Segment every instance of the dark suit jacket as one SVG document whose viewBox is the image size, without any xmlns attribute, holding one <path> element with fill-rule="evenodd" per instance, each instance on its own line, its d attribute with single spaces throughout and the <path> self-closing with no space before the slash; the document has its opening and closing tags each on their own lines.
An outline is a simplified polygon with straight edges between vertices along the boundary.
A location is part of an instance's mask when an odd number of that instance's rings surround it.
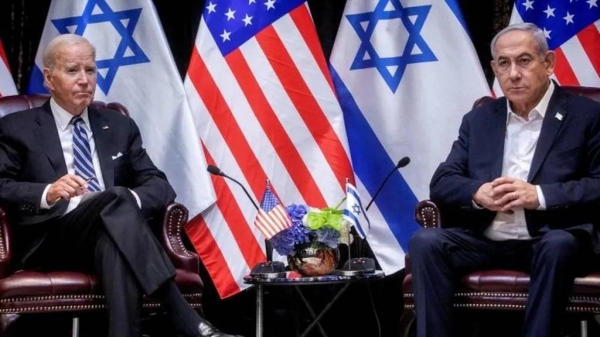
<svg viewBox="0 0 600 337">
<path fill-rule="evenodd" d="M 7 213 L 12 224 L 22 228 L 26 227 L 29 236 L 25 242 L 19 242 L 20 246 L 37 245 L 47 230 L 47 221 L 59 217 L 66 209 L 68 201 L 62 200 L 49 210 L 40 208 L 41 197 L 46 186 L 68 173 L 56 125 L 48 101 L 41 107 L 10 114 L 0 119 L 0 205 Z M 87 111 L 106 188 L 121 186 L 132 189 L 140 197 L 143 215 L 148 218 L 164 210 L 167 204 L 175 200 L 175 193 L 162 172 L 155 167 L 142 145 L 142 140 L 138 127 L 132 119 L 112 110 L 98 110 L 91 107 Z M 120 152 L 122 156 L 112 159 Z"/>
<path fill-rule="evenodd" d="M 556 86 L 543 121 L 542 127 L 527 181 L 541 187 L 546 201 L 547 211 L 526 210 L 525 214 L 530 235 L 537 236 L 552 228 L 578 228 L 593 233 L 596 249 L 600 253 L 600 239 L 594 227 L 598 222 L 600 215 L 600 103 L 586 98 L 568 94 Z M 507 98 L 500 98 L 494 102 L 473 110 L 464 116 L 459 132 L 458 139 L 454 142 L 448 158 L 437 168 L 430 185 L 431 199 L 441 207 L 444 226 L 460 226 L 482 231 L 489 225 L 495 216 L 495 212 L 473 208 L 472 196 L 481 185 L 501 176 L 507 117 Z"/>
</svg>

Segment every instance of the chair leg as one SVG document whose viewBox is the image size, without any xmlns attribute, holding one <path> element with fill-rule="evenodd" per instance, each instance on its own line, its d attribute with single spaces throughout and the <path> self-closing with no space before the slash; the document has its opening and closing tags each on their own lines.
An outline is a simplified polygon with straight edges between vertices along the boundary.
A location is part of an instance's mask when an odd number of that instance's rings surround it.
<svg viewBox="0 0 600 337">
<path fill-rule="evenodd" d="M 581 331 L 580 336 L 583 337 L 588 337 L 588 324 L 587 320 L 581 320 L 580 323 Z"/>
<path fill-rule="evenodd" d="M 410 309 L 404 309 L 400 320 L 400 336 L 403 337 L 409 337 L 414 336 L 415 328 L 415 314 L 414 310 Z"/>
<path fill-rule="evenodd" d="M 79 317 L 73 317 L 72 322 L 72 337 L 79 337 Z"/>
<path fill-rule="evenodd" d="M 11 336 L 14 327 L 14 323 L 17 321 L 20 316 L 19 314 L 4 314 L 0 315 L 0 337 L 7 337 Z"/>
</svg>

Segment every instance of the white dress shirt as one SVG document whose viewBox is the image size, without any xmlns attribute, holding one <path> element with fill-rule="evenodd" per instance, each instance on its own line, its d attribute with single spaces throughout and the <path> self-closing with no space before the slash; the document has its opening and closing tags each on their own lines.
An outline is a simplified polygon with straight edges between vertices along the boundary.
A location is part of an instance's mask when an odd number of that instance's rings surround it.
<svg viewBox="0 0 600 337">
<path fill-rule="evenodd" d="M 528 121 L 514 113 L 507 101 L 508 109 L 502 169 L 502 176 L 527 181 L 528 176 L 544 119 L 550 99 L 554 90 L 554 84 L 550 81 L 550 85 L 541 101 L 528 114 Z M 513 213 L 498 212 L 491 224 L 483 233 L 492 240 L 508 240 L 512 239 L 527 240 L 532 238 L 527 230 L 524 207 L 513 208 Z M 544 196 L 540 187 L 535 185 L 540 205 L 537 210 L 546 210 L 546 205 Z"/>
<path fill-rule="evenodd" d="M 55 100 L 51 97 L 50 104 L 52 112 L 56 124 L 68 174 L 75 174 L 73 147 L 73 131 L 74 127 L 72 121 L 74 116 L 58 105 Z M 92 156 L 92 162 L 94 167 L 95 175 L 101 189 L 104 190 L 105 186 L 98 156 L 96 149 L 92 131 L 90 125 L 87 107 L 80 116 L 84 122 L 82 126 L 86 131 Z M 77 196 L 70 199 L 65 214 L 76 208 L 81 201 L 82 196 Z M 48 205 L 46 198 L 50 185 L 45 188 L 41 198 L 40 208 L 45 209 L 51 208 L 54 204 Z M 141 207 L 141 203 L 138 195 L 134 192 L 130 190 L 134 196 L 139 207 Z"/>
</svg>

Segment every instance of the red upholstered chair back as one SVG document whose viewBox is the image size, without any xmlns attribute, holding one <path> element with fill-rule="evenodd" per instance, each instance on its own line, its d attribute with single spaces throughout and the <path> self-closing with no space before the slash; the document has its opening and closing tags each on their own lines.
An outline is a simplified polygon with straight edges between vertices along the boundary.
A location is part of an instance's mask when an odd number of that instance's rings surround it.
<svg viewBox="0 0 600 337">
<path fill-rule="evenodd" d="M 30 95 L 17 95 L 0 97 L 0 117 L 10 113 L 24 110 L 40 106 L 48 100 L 50 96 L 45 94 L 34 94 Z M 107 103 L 99 101 L 95 101 L 91 104 L 95 107 L 114 110 L 120 112 L 129 117 L 129 111 L 121 104 L 117 102 L 113 102 Z"/>
</svg>

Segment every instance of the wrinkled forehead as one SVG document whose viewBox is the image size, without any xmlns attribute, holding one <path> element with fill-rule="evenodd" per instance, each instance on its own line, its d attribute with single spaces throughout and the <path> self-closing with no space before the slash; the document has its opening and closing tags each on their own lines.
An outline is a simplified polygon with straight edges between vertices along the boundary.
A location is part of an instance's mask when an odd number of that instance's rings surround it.
<svg viewBox="0 0 600 337">
<path fill-rule="evenodd" d="M 503 58 L 513 58 L 525 55 L 535 55 L 537 50 L 535 44 L 535 42 L 531 33 L 523 31 L 511 31 L 500 37 L 495 44 L 494 49 L 496 59 Z"/>
<path fill-rule="evenodd" d="M 93 48 L 87 44 L 80 43 L 78 44 L 73 44 L 65 46 L 57 49 L 55 55 L 55 59 L 58 63 L 65 64 L 70 63 L 87 65 L 91 65 L 95 64 L 95 57 Z"/>
</svg>

